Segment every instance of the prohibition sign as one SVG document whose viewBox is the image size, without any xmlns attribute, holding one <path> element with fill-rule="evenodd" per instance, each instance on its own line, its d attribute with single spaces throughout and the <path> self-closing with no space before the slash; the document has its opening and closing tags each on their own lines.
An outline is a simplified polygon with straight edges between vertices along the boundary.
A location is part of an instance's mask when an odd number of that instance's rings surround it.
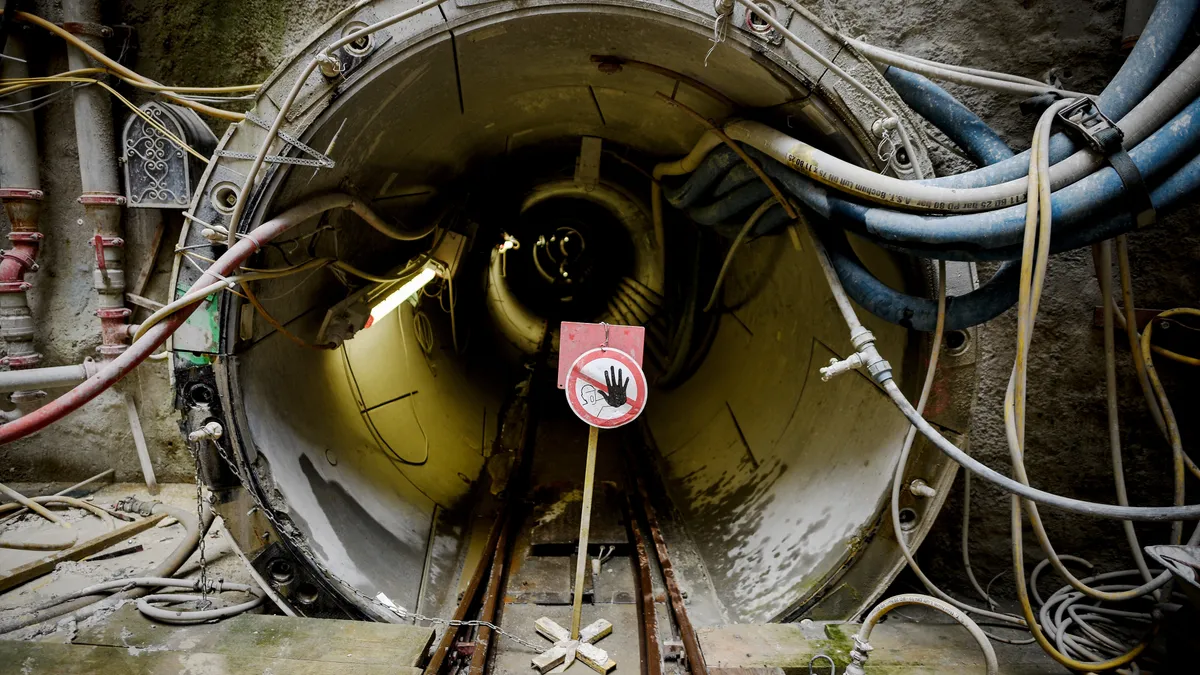
<svg viewBox="0 0 1200 675">
<path fill-rule="evenodd" d="M 644 408 L 648 392 L 645 376 L 640 366 L 628 353 L 609 347 L 601 347 L 585 352 L 576 359 L 568 372 L 565 389 L 568 402 L 573 412 L 582 420 L 592 426 L 600 428 L 614 428 L 622 426 L 636 419 Z"/>
</svg>

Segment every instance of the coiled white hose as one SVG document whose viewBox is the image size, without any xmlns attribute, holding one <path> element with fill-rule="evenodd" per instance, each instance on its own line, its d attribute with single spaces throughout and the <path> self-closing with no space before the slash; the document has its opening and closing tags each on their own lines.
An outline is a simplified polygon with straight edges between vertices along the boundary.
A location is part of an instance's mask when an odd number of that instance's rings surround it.
<svg viewBox="0 0 1200 675">
<path fill-rule="evenodd" d="M 856 647 L 851 656 L 854 661 L 846 668 L 845 675 L 866 675 L 863 666 L 871 648 L 868 641 L 873 628 L 884 615 L 900 606 L 919 605 L 939 611 L 949 616 L 964 627 L 976 641 L 984 655 L 985 665 L 987 675 L 998 675 L 999 669 L 997 658 L 993 647 L 981 628 L 964 613 L 942 600 L 921 594 L 902 594 L 886 599 L 878 605 L 868 614 L 854 639 Z"/>
</svg>

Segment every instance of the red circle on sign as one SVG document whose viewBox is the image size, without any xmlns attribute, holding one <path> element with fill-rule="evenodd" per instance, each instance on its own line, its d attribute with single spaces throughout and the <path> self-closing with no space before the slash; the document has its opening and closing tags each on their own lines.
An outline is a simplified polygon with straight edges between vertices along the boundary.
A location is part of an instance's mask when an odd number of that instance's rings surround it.
<svg viewBox="0 0 1200 675">
<path fill-rule="evenodd" d="M 610 347 L 595 349 L 585 352 L 576 359 L 568 371 L 565 389 L 568 402 L 573 412 L 589 425 L 601 428 L 614 428 L 622 426 L 636 419 L 644 409 L 648 391 L 644 374 L 639 364 L 625 352 Z M 624 384 L 624 391 L 611 391 L 618 382 Z M 625 399 L 617 405 L 611 405 L 618 396 Z"/>
</svg>

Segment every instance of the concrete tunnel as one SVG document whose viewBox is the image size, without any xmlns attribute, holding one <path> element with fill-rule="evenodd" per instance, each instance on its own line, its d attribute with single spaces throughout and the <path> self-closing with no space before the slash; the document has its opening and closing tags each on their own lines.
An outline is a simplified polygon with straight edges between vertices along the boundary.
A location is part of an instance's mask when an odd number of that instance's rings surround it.
<svg viewBox="0 0 1200 675">
<path fill-rule="evenodd" d="M 380 276 L 433 256 L 454 269 L 366 328 L 338 333 L 338 319 L 386 289 L 330 267 L 255 285 L 257 298 L 276 326 L 234 293 L 207 304 L 174 336 L 176 397 L 189 432 L 217 420 L 225 433 L 202 457 L 203 471 L 235 536 L 275 591 L 305 615 L 388 618 L 377 596 L 429 616 L 449 616 L 482 551 L 500 499 L 511 487 L 526 511 L 510 548 L 527 556 L 510 580 L 508 598 L 519 605 L 512 579 L 547 598 L 570 596 L 569 578 L 539 568 L 534 557 L 571 556 L 587 430 L 569 411 L 554 380 L 561 320 L 645 325 L 649 405 L 638 423 L 600 435 L 597 511 L 593 548 L 629 555 L 621 504 L 641 476 L 664 521 L 663 530 L 694 624 L 851 618 L 870 606 L 903 566 L 885 504 L 907 424 L 869 377 L 859 372 L 823 383 L 817 368 L 854 352 L 807 239 L 782 230 L 746 241 L 732 258 L 712 310 L 705 309 L 726 249 L 666 203 L 661 234 L 654 231 L 651 167 L 686 155 L 706 128 L 670 99 L 719 121 L 734 115 L 761 121 L 871 170 L 903 173 L 926 156 L 881 161 L 875 112 L 820 65 L 738 7 L 732 16 L 754 30 L 731 31 L 706 64 L 714 26 L 666 1 L 447 4 L 346 46 L 339 77 L 301 90 L 283 127 L 290 137 L 337 160 L 333 168 L 274 162 L 248 196 L 245 222 L 259 223 L 311 195 L 340 191 L 356 195 L 400 229 L 437 228 L 416 242 L 387 240 L 347 210 L 314 217 L 264 249 L 248 266 L 273 269 L 312 256 L 335 257 Z M 200 223 L 220 224 L 233 208 L 252 154 L 267 131 L 250 120 L 228 129 L 202 179 L 180 245 L 210 256 Z M 953 330 L 927 415 L 961 445 L 969 406 L 974 385 L 974 334 Z M 269 121 L 314 49 L 404 5 L 382 2 L 344 12 L 273 73 L 256 102 L 254 114 Z M 918 441 L 908 476 L 940 489 L 931 499 L 902 494 L 902 522 L 914 547 L 933 521 L 955 469 L 933 447 Z M 928 335 L 865 316 L 904 389 L 915 400 L 930 347 Z M 929 297 L 934 277 L 928 264 L 855 239 L 852 244 L 874 274 L 898 289 Z M 789 26 L 904 109 L 873 66 L 838 48 L 796 14 Z M 973 288 L 973 267 L 951 263 L 951 293 Z M 174 287 L 185 290 L 199 269 L 178 262 Z M 308 341 L 338 335 L 334 349 L 299 344 L 278 328 Z M 274 154 L 311 157 L 291 141 L 271 146 Z M 516 483 L 515 457 L 524 454 L 527 476 Z"/>
</svg>

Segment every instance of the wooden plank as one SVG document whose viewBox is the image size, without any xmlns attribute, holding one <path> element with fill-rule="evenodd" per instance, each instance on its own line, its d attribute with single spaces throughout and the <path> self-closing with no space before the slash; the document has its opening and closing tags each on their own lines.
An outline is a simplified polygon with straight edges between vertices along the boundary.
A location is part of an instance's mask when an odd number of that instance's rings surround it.
<svg viewBox="0 0 1200 675">
<path fill-rule="evenodd" d="M 575 571 L 571 637 L 578 639 L 580 630 L 585 568 L 588 564 L 588 541 L 594 483 L 595 465 L 598 442 L 598 427 L 589 427 L 589 431 L 581 512 L 578 547 Z"/>
<path fill-rule="evenodd" d="M 151 217 L 158 216 L 151 242 L 145 255 L 144 263 L 130 290 L 130 295 L 141 296 L 151 275 L 155 269 L 157 260 L 167 227 L 167 212 L 155 209 L 155 213 L 145 212 Z"/>
<path fill-rule="evenodd" d="M 706 660 L 714 675 L 724 669 L 730 672 L 782 669 L 786 672 L 807 672 L 810 661 L 818 654 L 825 654 L 837 662 L 839 672 L 849 661 L 849 651 L 852 647 L 851 637 L 860 627 L 856 624 L 841 624 L 821 622 L 783 624 L 737 624 L 697 629 Z M 874 648 L 867 663 L 867 671 L 919 675 L 954 675 L 983 671 L 983 658 L 978 647 L 962 627 L 952 624 L 908 623 L 891 621 L 875 627 L 870 642 Z M 1063 671 L 1036 646 L 1022 647 L 996 645 L 1000 663 L 1000 675 L 1046 675 Z M 816 673 L 828 673 L 828 666 L 817 663 Z"/>
<path fill-rule="evenodd" d="M 230 655 L 252 655 L 263 658 L 317 661 L 326 663 L 371 664 L 398 666 L 417 666 L 431 644 L 434 633 L 433 628 L 373 622 L 250 614 L 243 614 L 217 623 L 191 626 L 170 626 L 146 620 L 133 606 L 127 605 L 116 612 L 102 625 L 80 628 L 74 640 L 76 644 L 133 648 L 155 651 L 193 651 Z"/>
<path fill-rule="evenodd" d="M 166 516 L 162 512 L 133 522 L 99 536 L 68 550 L 57 552 L 26 564 L 11 571 L 7 576 L 0 578 L 0 593 L 42 576 L 52 571 L 60 562 L 81 560 L 129 538 L 153 526 Z"/>
<path fill-rule="evenodd" d="M 415 675 L 421 672 L 419 668 L 380 664 L 354 664 L 274 658 L 249 654 L 227 654 L 203 652 L 145 651 L 139 649 L 40 642 L 0 641 L 0 663 L 8 664 L 14 670 L 4 672 L 49 673 L 56 675 L 93 675 L 97 673 L 120 673 L 124 675 L 177 675 L 182 672 L 191 675 L 259 675 L 266 673 L 297 675 Z"/>
</svg>

